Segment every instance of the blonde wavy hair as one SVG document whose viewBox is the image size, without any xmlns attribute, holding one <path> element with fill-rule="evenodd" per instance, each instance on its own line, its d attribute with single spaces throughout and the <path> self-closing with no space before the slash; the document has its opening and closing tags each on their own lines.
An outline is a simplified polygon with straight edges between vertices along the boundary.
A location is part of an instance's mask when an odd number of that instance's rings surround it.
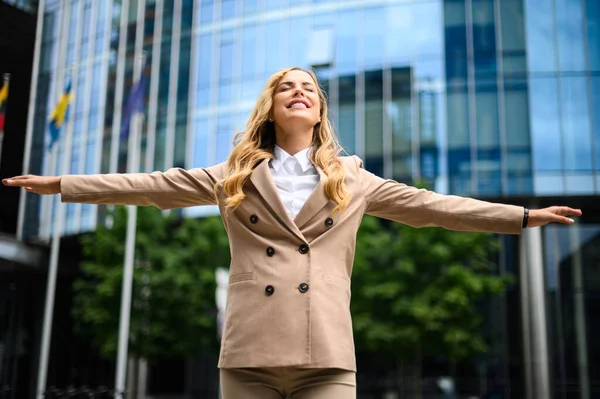
<svg viewBox="0 0 600 399">
<path fill-rule="evenodd" d="M 273 153 L 275 142 L 275 128 L 274 123 L 269 121 L 272 111 L 273 97 L 276 89 L 284 75 L 290 71 L 299 70 L 308 73 L 314 81 L 318 89 L 321 122 L 316 124 L 313 131 L 312 148 L 310 155 L 312 163 L 320 168 L 327 177 L 324 190 L 327 196 L 337 204 L 333 211 L 334 213 L 342 211 L 347 207 L 351 200 L 351 196 L 344 185 L 345 171 L 338 155 L 342 150 L 328 117 L 327 102 L 326 98 L 318 83 L 315 73 L 296 67 L 281 70 L 272 75 L 267 82 L 249 118 L 245 131 L 236 134 L 234 141 L 234 147 L 227 161 L 227 176 L 215 186 L 215 190 L 222 185 L 226 198 L 226 209 L 236 209 L 245 198 L 244 185 L 251 174 L 261 161 L 273 158 Z"/>
</svg>

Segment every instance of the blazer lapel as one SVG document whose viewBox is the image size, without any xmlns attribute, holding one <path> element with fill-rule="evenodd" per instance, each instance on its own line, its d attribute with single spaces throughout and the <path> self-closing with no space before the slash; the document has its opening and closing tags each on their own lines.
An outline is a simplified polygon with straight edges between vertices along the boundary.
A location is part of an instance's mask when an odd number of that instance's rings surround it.
<svg viewBox="0 0 600 399">
<path fill-rule="evenodd" d="M 326 195 L 324 190 L 327 177 L 320 167 L 316 167 L 317 170 L 320 176 L 319 182 L 307 200 L 294 220 L 296 226 L 300 229 L 329 203 L 329 199 Z"/>
<path fill-rule="evenodd" d="M 295 223 L 289 216 L 280 198 L 273 180 L 269 168 L 269 159 L 264 159 L 253 171 L 249 178 L 265 201 L 266 205 L 271 208 L 273 214 L 288 230 L 294 234 L 304 242 L 307 241 Z"/>
</svg>

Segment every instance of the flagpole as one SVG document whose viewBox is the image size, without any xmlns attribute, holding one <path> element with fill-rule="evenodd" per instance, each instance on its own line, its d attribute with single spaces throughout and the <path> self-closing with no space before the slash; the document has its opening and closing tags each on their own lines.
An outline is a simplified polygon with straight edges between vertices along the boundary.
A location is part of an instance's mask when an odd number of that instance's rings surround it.
<svg viewBox="0 0 600 399">
<path fill-rule="evenodd" d="M 4 131 L 4 127 L 5 121 L 0 131 L 0 166 L 1 168 L 2 152 L 3 147 Z M 8 85 L 10 81 L 10 75 L 9 73 L 5 73 L 3 77 L 3 84 L 2 89 L 6 87 L 8 88 L 7 84 Z M 7 106 L 8 98 L 6 98 L 5 101 L 5 109 Z M 5 120 L 6 118 L 6 112 L 5 110 L 4 114 Z"/>
<path fill-rule="evenodd" d="M 42 333 L 42 341 L 38 373 L 37 390 L 37 394 L 39 399 L 45 398 L 46 385 L 52 328 L 57 276 L 61 237 L 64 229 L 66 205 L 61 202 L 58 198 L 54 204 L 55 214 L 51 243 L 50 262 L 47 281 L 46 295 L 43 326 Z M 66 121 L 65 132 L 62 142 L 63 153 L 60 174 L 65 175 L 69 173 L 71 159 L 70 155 L 71 151 L 72 141 L 73 118 L 71 117 Z M 61 142 L 57 140 L 52 147 L 54 163 L 53 167 L 55 167 L 58 159 L 58 148 Z M 69 80 L 73 82 L 77 72 L 77 65 L 72 65 Z"/>
<path fill-rule="evenodd" d="M 117 360 L 117 367 L 115 379 L 115 398 L 124 399 L 126 379 L 131 307 L 133 274 L 134 266 L 137 212 L 137 206 L 127 205 L 127 216 L 126 245 L 124 262 L 119 329 L 119 338 Z M 137 173 L 140 165 L 140 155 L 141 133 L 144 119 L 143 112 L 138 111 L 131 117 L 128 141 L 127 173 Z M 143 54 L 135 59 L 138 64 L 133 67 L 137 74 L 139 84 L 142 75 L 145 55 Z"/>
<path fill-rule="evenodd" d="M 31 152 L 34 120 L 34 115 L 38 109 L 36 107 L 38 96 L 38 84 L 42 36 L 44 26 L 45 6 L 46 0 L 39 0 L 37 11 L 37 17 L 35 39 L 32 68 L 29 100 L 27 116 L 27 122 L 25 136 L 25 144 L 22 168 L 24 175 L 28 174 L 30 167 Z M 22 190 L 19 199 L 19 203 L 17 221 L 17 229 L 16 236 L 18 240 L 22 240 L 25 220 L 25 214 L 27 191 Z"/>
</svg>

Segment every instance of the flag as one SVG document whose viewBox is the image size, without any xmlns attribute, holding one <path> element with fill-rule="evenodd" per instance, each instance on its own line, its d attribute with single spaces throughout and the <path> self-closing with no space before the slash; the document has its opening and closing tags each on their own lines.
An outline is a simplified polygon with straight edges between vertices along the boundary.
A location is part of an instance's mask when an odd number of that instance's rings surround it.
<svg viewBox="0 0 600 399">
<path fill-rule="evenodd" d="M 73 94 L 71 88 L 71 81 L 70 78 L 50 118 L 49 128 L 50 132 L 50 141 L 49 148 L 51 148 L 58 139 L 60 135 L 61 130 L 66 123 L 68 118 L 70 105 L 73 99 Z"/>
<path fill-rule="evenodd" d="M 6 110 L 6 106 L 8 98 L 9 90 L 9 81 L 8 77 L 5 77 L 5 81 L 4 84 L 0 90 L 0 131 L 1 133 L 4 129 L 5 118 Z"/>
<path fill-rule="evenodd" d="M 127 139 L 129 135 L 129 130 L 132 118 L 135 114 L 144 112 L 144 102 L 145 96 L 146 76 L 142 71 L 139 81 L 132 86 L 132 87 L 127 100 L 122 119 L 120 136 L 121 140 Z"/>
</svg>

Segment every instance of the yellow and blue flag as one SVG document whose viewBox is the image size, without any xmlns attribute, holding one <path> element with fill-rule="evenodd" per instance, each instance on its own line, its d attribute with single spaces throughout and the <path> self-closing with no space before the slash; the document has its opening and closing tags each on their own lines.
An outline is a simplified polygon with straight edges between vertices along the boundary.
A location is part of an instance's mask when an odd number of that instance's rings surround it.
<svg viewBox="0 0 600 399">
<path fill-rule="evenodd" d="M 61 131 L 68 119 L 70 105 L 73 99 L 72 87 L 70 78 L 50 118 L 49 126 L 50 136 L 50 141 L 49 148 L 51 148 L 58 139 Z"/>
<path fill-rule="evenodd" d="M 5 82 L 1 89 L 0 90 L 0 132 L 4 131 L 4 126 L 6 110 L 6 106 L 8 98 L 9 90 L 9 80 L 5 77 Z"/>
</svg>

